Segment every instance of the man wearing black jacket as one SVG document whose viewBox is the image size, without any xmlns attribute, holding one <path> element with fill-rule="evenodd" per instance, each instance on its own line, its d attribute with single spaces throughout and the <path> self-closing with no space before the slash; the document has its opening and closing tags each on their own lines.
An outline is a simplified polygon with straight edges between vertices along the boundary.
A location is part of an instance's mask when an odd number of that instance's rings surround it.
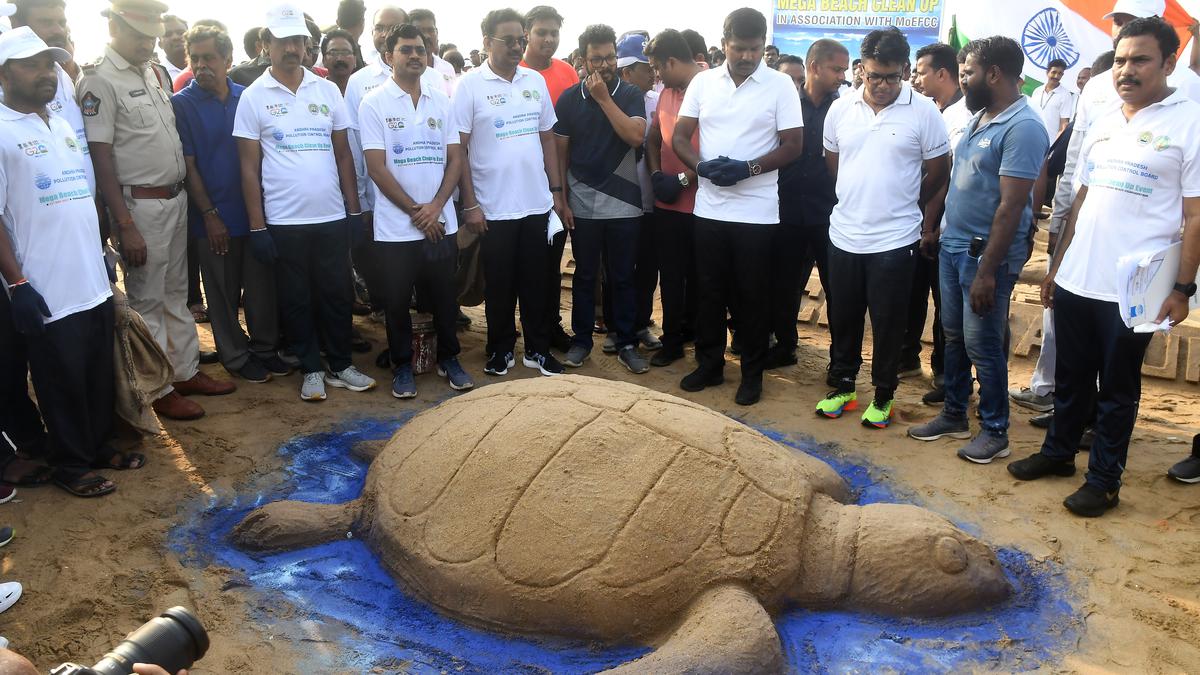
<svg viewBox="0 0 1200 675">
<path fill-rule="evenodd" d="M 842 44 L 830 39 L 821 39 L 813 43 L 807 54 L 806 74 L 803 86 L 799 88 L 803 112 L 805 141 L 801 157 L 779 170 L 780 221 L 772 251 L 771 329 L 777 344 L 768 352 L 765 367 L 769 369 L 795 364 L 798 339 L 796 322 L 801 296 L 815 263 L 825 295 L 825 302 L 830 302 L 826 265 L 828 242 L 829 216 L 836 202 L 835 184 L 824 159 L 822 137 L 825 117 L 849 68 L 849 52 Z"/>
</svg>

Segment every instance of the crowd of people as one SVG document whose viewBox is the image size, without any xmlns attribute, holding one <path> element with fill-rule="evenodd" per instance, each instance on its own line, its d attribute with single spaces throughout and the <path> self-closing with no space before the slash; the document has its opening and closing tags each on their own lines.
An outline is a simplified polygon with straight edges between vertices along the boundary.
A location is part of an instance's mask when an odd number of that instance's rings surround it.
<svg viewBox="0 0 1200 675">
<path fill-rule="evenodd" d="M 1129 329 L 1118 312 L 1115 267 L 1118 257 L 1182 241 L 1182 265 L 1156 321 L 1177 324 L 1187 317 L 1200 255 L 1200 76 L 1178 61 L 1179 39 L 1156 0 L 1119 0 L 1111 14 L 1115 49 L 1079 74 L 1077 93 L 1061 83 L 1068 64 L 1051 60 L 1044 86 L 1023 94 L 1024 52 L 1010 36 L 912 48 L 901 31 L 888 27 L 866 34 L 856 59 L 836 40 L 819 39 L 800 57 L 767 45 L 767 19 L 749 7 L 728 14 L 718 50 L 692 30 L 618 32 L 605 24 L 584 27 L 569 60 L 558 60 L 564 18 L 550 6 L 489 11 L 481 23 L 481 48 L 466 54 L 440 42 L 434 12 L 388 6 L 368 17 L 360 0 L 341 1 L 337 25 L 323 30 L 294 3 L 277 4 L 241 41 L 248 59 L 236 66 L 234 40 L 219 20 L 186 21 L 155 0 L 114 0 L 104 12 L 111 40 L 97 62 L 76 63 L 63 0 L 16 0 L 0 44 L 0 272 L 7 291 L 0 294 L 0 502 L 19 486 L 52 482 L 75 496 L 96 498 L 117 488 L 104 471 L 140 469 L 146 456 L 114 449 L 116 279 L 162 353 L 171 383 L 149 394 L 159 418 L 188 421 L 205 415 L 197 399 L 298 372 L 300 399 L 321 402 L 330 386 L 361 393 L 377 386 L 351 359 L 369 346 L 352 324 L 357 311 L 383 322 L 388 346 L 379 356 L 397 399 L 415 398 L 413 307 L 433 316 L 437 373 L 454 391 L 472 389 L 476 380 L 459 361 L 464 289 L 484 289 L 487 378 L 503 377 L 516 363 L 550 377 L 584 365 L 596 347 L 636 375 L 686 359 L 685 344 L 694 343 L 695 367 L 678 384 L 689 393 L 724 383 L 727 351 L 740 357 L 739 406 L 759 402 L 766 370 L 797 364 L 799 299 L 815 266 L 826 300 L 831 338 L 825 398 L 802 406 L 832 420 L 860 408 L 857 386 L 868 317 L 871 329 L 871 388 L 860 421 L 875 430 L 890 427 L 899 379 L 919 374 L 928 300 L 934 301 L 933 389 L 923 398 L 942 412 L 907 431 L 916 440 L 962 439 L 958 456 L 981 465 L 1009 456 L 1010 401 L 1045 414 L 1032 421 L 1048 428 L 1041 450 L 1006 467 L 1019 480 L 1074 475 L 1078 449 L 1090 450 L 1086 480 L 1063 504 L 1078 516 L 1099 516 L 1117 504 L 1140 395 L 1140 366 L 1152 334 Z M 1009 388 L 1007 309 L 1019 274 L 1031 257 L 1039 213 L 1049 207 L 1051 260 L 1043 282 L 1044 345 L 1030 386 Z M 575 262 L 569 318 L 561 316 L 561 268 L 568 239 Z M 1200 483 L 1200 436 L 1192 456 L 1169 470 L 1176 480 Z M 210 322 L 216 353 L 201 353 L 196 322 Z M 219 362 L 235 379 L 212 379 L 200 366 Z M 651 331 L 656 287 L 661 299 L 661 332 Z M 977 393 L 978 432 L 967 411 Z"/>
</svg>

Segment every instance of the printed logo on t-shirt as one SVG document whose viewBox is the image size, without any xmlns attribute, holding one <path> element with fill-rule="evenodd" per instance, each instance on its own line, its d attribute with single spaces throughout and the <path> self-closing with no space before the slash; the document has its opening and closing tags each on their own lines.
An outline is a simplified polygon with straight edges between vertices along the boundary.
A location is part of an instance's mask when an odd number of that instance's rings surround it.
<svg viewBox="0 0 1200 675">
<path fill-rule="evenodd" d="M 308 105 L 308 110 L 312 115 L 329 116 L 329 106 L 324 104 L 319 105 L 314 103 Z"/>
<path fill-rule="evenodd" d="M 990 147 L 991 143 L 991 138 L 982 138 L 978 144 L 979 149 L 986 149 Z"/>
<path fill-rule="evenodd" d="M 486 97 L 486 101 L 493 106 L 497 106 L 497 107 L 505 105 L 507 102 L 507 97 L 503 94 L 491 94 Z"/>
<path fill-rule="evenodd" d="M 430 116 L 427 120 L 427 125 L 431 130 L 435 130 L 441 127 L 441 122 Z"/>
<path fill-rule="evenodd" d="M 54 113 L 61 113 L 63 109 L 63 106 L 61 102 L 57 100 L 52 100 L 48 105 L 49 110 Z"/>
<path fill-rule="evenodd" d="M 47 190 L 52 186 L 53 182 L 46 174 L 38 172 L 35 177 L 34 184 L 40 190 Z"/>
<path fill-rule="evenodd" d="M 505 125 L 505 120 L 501 119 L 495 119 L 494 124 L 495 128 L 500 129 L 504 127 Z"/>
<path fill-rule="evenodd" d="M 406 121 L 404 117 L 388 117 L 384 119 L 386 125 L 389 130 L 401 130 L 405 129 Z"/>
<path fill-rule="evenodd" d="M 288 114 L 288 106 L 284 103 L 276 103 L 272 104 L 267 104 L 266 107 L 267 112 L 272 116 L 277 117 L 281 117 Z"/>
<path fill-rule="evenodd" d="M 1171 147 L 1171 137 L 1163 135 L 1155 139 L 1152 146 L 1155 151 L 1160 152 Z"/>
<path fill-rule="evenodd" d="M 392 146 L 392 150 L 394 154 L 398 155 L 403 154 L 405 148 L 401 143 L 397 143 Z"/>
<path fill-rule="evenodd" d="M 1147 146 L 1151 143 L 1153 139 L 1153 135 L 1151 131 L 1146 131 L 1139 135 L 1137 140 L 1138 144 L 1143 146 Z"/>
<path fill-rule="evenodd" d="M 28 157 L 40 157 L 48 154 L 48 149 L 45 144 L 38 140 L 36 140 L 23 142 L 18 144 L 18 148 L 22 150 Z"/>
<path fill-rule="evenodd" d="M 530 90 L 523 90 L 522 94 L 524 99 L 530 102 L 533 98 L 532 93 Z"/>
<path fill-rule="evenodd" d="M 272 137 L 277 141 L 283 141 L 285 137 L 284 132 L 280 130 L 276 130 L 272 133 Z"/>
<path fill-rule="evenodd" d="M 64 137 L 64 141 L 69 150 L 73 152 L 78 152 L 79 148 L 77 140 L 72 136 Z"/>
</svg>

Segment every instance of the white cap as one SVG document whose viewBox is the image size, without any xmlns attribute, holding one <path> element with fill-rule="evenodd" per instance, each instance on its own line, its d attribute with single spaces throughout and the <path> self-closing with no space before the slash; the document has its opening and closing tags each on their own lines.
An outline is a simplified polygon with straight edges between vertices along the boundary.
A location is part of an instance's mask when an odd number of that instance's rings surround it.
<svg viewBox="0 0 1200 675">
<path fill-rule="evenodd" d="M 29 58 L 47 52 L 60 64 L 70 61 L 70 55 L 66 50 L 55 47 L 50 47 L 27 26 L 23 26 L 0 34 L 0 66 L 9 60 Z"/>
<path fill-rule="evenodd" d="M 297 6 L 291 3 L 281 3 L 268 10 L 266 17 L 266 26 L 270 31 L 272 36 L 277 39 L 299 36 L 307 37 L 311 35 L 303 13 Z"/>
<path fill-rule="evenodd" d="M 1118 14 L 1126 14 L 1138 18 L 1145 18 L 1154 16 L 1161 17 L 1165 14 L 1166 0 L 1117 0 L 1111 12 L 1105 15 L 1103 19 L 1107 20 Z"/>
<path fill-rule="evenodd" d="M 0 17 L 6 17 L 10 16 L 14 14 L 16 10 L 16 6 L 13 4 L 5 2 L 0 2 Z"/>
</svg>

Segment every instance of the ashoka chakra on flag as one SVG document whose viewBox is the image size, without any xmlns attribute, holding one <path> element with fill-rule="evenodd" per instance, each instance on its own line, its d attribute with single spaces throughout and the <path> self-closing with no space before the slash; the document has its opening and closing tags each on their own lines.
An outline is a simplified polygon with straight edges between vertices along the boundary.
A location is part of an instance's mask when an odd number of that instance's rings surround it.
<svg viewBox="0 0 1200 675">
<path fill-rule="evenodd" d="M 1041 69 L 1047 69 L 1051 60 L 1060 59 L 1066 62 L 1068 70 L 1078 62 L 1080 55 L 1063 25 L 1059 11 L 1054 8 L 1046 8 L 1035 14 L 1026 24 L 1022 34 L 1022 48 L 1030 60 Z"/>
</svg>

